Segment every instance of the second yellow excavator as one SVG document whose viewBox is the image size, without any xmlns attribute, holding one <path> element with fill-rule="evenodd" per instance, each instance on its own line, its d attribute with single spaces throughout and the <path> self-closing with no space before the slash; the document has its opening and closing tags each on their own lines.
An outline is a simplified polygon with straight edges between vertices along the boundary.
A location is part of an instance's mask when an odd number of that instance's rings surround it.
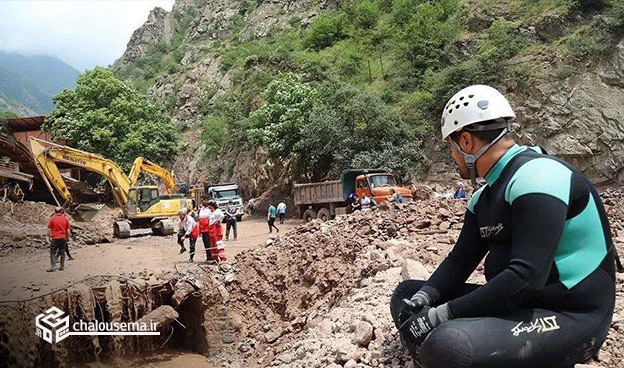
<svg viewBox="0 0 624 368">
<path fill-rule="evenodd" d="M 173 221 L 169 218 L 177 215 L 181 209 L 192 209 L 193 204 L 191 199 L 183 198 L 172 198 L 168 196 L 161 196 L 157 186 L 135 186 L 141 166 L 146 172 L 151 172 L 160 177 L 166 176 L 165 184 L 172 192 L 175 185 L 172 174 L 167 175 L 162 168 L 152 163 L 145 165 L 136 163 L 131 174 L 132 180 L 114 162 L 99 155 L 82 151 L 66 146 L 34 138 L 30 138 L 31 151 L 41 176 L 54 197 L 54 187 L 66 202 L 65 206 L 74 212 L 78 220 L 93 217 L 87 213 L 99 210 L 88 206 L 76 204 L 61 174 L 57 163 L 75 167 L 99 174 L 106 178 L 111 185 L 113 196 L 123 214 L 123 218 L 114 221 L 114 236 L 120 238 L 130 237 L 130 229 L 151 228 L 155 235 L 171 235 L 174 231 Z"/>
<path fill-rule="evenodd" d="M 172 172 L 148 160 L 143 157 L 138 157 L 134 162 L 129 175 L 130 183 L 131 186 L 135 186 L 138 180 L 140 173 L 143 172 L 154 175 L 160 178 L 163 182 L 165 186 L 166 190 L 169 195 L 174 194 L 176 188 L 176 184 L 175 179 Z"/>
</svg>

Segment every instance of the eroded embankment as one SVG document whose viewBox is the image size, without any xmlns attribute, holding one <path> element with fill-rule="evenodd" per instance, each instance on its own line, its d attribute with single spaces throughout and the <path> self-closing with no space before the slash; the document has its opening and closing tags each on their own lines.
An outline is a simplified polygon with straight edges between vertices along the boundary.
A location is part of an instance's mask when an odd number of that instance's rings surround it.
<svg viewBox="0 0 624 368">
<path fill-rule="evenodd" d="M 160 278 L 169 281 L 156 285 L 138 285 L 131 281 L 108 279 L 95 279 L 32 302 L 1 306 L 0 329 L 2 336 L 1 360 L 30 365 L 70 365 L 99 359 L 105 363 L 114 357 L 158 354 L 166 348 L 179 348 L 204 354 L 215 366 L 236 367 L 274 366 L 279 367 L 404 367 L 409 361 L 400 345 L 389 315 L 388 302 L 392 290 L 402 278 L 425 278 L 452 248 L 461 227 L 465 202 L 445 199 L 424 199 L 410 204 L 383 206 L 375 212 L 362 212 L 327 223 L 312 222 L 237 256 L 231 266 L 183 265 Z M 160 337 L 73 337 L 53 346 L 40 340 L 34 333 L 34 316 L 51 305 L 62 307 L 75 319 L 135 321 L 161 306 L 169 306 L 178 314 L 177 321 L 167 321 Z M 624 281 L 619 277 L 616 313 L 611 331 L 597 363 L 606 367 L 623 367 L 624 348 L 621 316 L 623 304 Z M 622 248 L 624 232 L 624 192 L 610 191 L 604 195 L 617 243 Z M 483 280 L 480 267 L 471 282 Z"/>
</svg>

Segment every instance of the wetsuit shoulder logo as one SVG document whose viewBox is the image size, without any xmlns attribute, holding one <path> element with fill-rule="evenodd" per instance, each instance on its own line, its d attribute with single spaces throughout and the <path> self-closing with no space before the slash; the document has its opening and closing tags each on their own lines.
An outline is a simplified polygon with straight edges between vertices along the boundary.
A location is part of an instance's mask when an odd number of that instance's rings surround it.
<svg viewBox="0 0 624 368">
<path fill-rule="evenodd" d="M 531 333 L 535 331 L 539 334 L 542 333 L 561 329 L 556 320 L 556 316 L 551 316 L 549 317 L 538 318 L 531 322 L 525 324 L 523 321 L 519 323 L 513 328 L 511 330 L 512 334 L 517 337 L 522 333 Z"/>
<path fill-rule="evenodd" d="M 480 234 L 482 238 L 488 238 L 492 236 L 496 236 L 498 234 L 503 230 L 503 226 L 502 223 L 500 223 L 494 226 L 490 226 L 480 227 Z"/>
</svg>

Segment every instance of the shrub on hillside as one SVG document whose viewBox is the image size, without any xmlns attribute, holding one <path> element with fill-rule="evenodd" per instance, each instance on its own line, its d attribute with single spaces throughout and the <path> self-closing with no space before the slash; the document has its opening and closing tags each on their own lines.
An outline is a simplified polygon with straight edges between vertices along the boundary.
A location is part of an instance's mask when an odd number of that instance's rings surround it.
<svg viewBox="0 0 624 368">
<path fill-rule="evenodd" d="M 3 133 L 5 134 L 8 133 L 8 125 L 7 120 L 10 119 L 17 118 L 20 116 L 19 115 L 12 111 L 8 110 L 0 110 L 0 134 Z"/>
<path fill-rule="evenodd" d="M 320 50 L 330 46 L 339 41 L 347 37 L 348 33 L 347 29 L 349 21 L 344 13 L 340 12 L 328 12 L 317 18 L 312 24 L 306 34 L 304 40 L 304 47 L 316 50 Z"/>
</svg>

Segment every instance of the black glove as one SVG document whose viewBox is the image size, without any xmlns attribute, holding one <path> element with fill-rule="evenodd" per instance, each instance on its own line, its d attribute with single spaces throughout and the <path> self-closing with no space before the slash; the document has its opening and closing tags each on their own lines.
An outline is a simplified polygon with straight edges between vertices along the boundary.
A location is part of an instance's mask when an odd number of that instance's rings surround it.
<svg viewBox="0 0 624 368">
<path fill-rule="evenodd" d="M 403 299 L 402 302 L 405 307 L 406 312 L 410 314 L 414 314 L 418 313 L 425 307 L 431 305 L 431 299 L 428 294 L 422 291 L 418 291 L 417 293 L 413 295 L 411 299 Z"/>
<path fill-rule="evenodd" d="M 425 340 L 431 331 L 444 322 L 446 322 L 452 318 L 447 304 L 443 304 L 443 305 L 433 308 L 426 306 L 419 312 L 413 315 L 405 322 L 400 326 L 399 330 L 402 338 L 402 342 L 411 350 L 413 347 L 421 345 Z"/>
</svg>

